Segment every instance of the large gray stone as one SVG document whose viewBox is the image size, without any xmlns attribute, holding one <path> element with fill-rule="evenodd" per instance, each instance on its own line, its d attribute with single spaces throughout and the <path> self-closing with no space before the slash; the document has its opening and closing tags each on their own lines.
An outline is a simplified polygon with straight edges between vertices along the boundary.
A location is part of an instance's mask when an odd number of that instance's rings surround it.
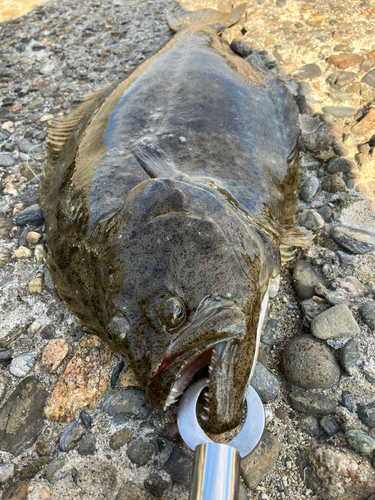
<svg viewBox="0 0 375 500">
<path fill-rule="evenodd" d="M 315 337 L 324 340 L 331 339 L 335 339 L 347 337 L 354 337 L 360 335 L 360 329 L 350 310 L 346 304 L 338 304 L 326 310 L 314 318 L 310 326 L 312 332 Z"/>
<path fill-rule="evenodd" d="M 47 394 L 40 382 L 33 377 L 29 377 L 21 381 L 4 405 L 0 413 L 0 450 L 17 455 L 32 446 L 41 432 L 44 424 L 43 415 L 44 406 Z"/>
</svg>

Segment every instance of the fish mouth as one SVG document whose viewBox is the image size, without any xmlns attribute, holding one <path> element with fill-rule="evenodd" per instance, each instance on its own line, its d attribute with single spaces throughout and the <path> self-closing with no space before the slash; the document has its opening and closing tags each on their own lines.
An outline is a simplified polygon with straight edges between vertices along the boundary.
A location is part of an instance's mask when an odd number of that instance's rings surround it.
<svg viewBox="0 0 375 500">
<path fill-rule="evenodd" d="M 146 389 L 150 402 L 154 405 L 165 409 L 176 401 L 186 388 L 196 373 L 204 367 L 208 365 L 208 387 L 207 404 L 205 408 L 206 414 L 201 415 L 203 420 L 208 420 L 210 410 L 217 402 L 218 384 L 225 384 L 226 375 L 223 371 L 223 355 L 226 360 L 224 363 L 230 371 L 230 353 L 232 346 L 241 344 L 245 337 L 246 327 L 246 318 L 244 314 L 232 301 L 225 299 L 208 300 L 195 316 L 193 321 L 174 341 L 169 347 L 163 362 L 159 366 L 154 376 L 149 380 Z M 229 386 L 232 381 L 228 380 Z"/>
</svg>

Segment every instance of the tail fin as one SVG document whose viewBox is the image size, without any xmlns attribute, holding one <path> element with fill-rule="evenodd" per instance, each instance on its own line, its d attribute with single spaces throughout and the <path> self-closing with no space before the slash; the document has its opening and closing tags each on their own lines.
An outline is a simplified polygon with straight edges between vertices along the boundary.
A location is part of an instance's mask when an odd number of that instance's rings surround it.
<svg viewBox="0 0 375 500">
<path fill-rule="evenodd" d="M 203 9 L 191 12 L 184 11 L 174 14 L 167 14 L 167 21 L 171 29 L 176 32 L 189 26 L 196 25 L 208 25 L 217 31 L 221 31 L 226 28 L 229 27 L 238 22 L 243 15 L 248 4 L 245 3 L 238 6 L 228 13 L 223 13 L 213 9 Z"/>
</svg>

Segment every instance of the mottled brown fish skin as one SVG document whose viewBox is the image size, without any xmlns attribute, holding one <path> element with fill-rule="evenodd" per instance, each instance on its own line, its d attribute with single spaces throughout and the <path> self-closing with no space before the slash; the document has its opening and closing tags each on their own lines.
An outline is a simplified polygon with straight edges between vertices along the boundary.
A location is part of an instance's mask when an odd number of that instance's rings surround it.
<svg viewBox="0 0 375 500">
<path fill-rule="evenodd" d="M 40 199 L 46 221 L 49 266 L 61 296 L 85 326 L 127 357 L 153 405 L 163 408 L 183 368 L 204 351 L 211 359 L 207 429 L 216 434 L 238 426 L 249 379 L 256 358 L 261 310 L 269 279 L 279 273 L 279 244 L 294 226 L 298 179 L 297 140 L 298 132 L 296 107 L 286 89 L 270 75 L 255 69 L 246 61 L 235 55 L 211 28 L 199 26 L 182 30 L 155 56 L 141 65 L 130 77 L 108 89 L 99 96 L 75 128 L 60 153 L 58 142 L 59 128 L 54 133 L 56 162 L 51 160 L 45 171 Z"/>
</svg>

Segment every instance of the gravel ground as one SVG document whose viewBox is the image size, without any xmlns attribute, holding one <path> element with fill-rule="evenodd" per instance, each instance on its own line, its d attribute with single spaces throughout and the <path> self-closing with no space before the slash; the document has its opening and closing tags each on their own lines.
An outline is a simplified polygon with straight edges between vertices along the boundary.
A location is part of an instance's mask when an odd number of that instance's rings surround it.
<svg viewBox="0 0 375 500">
<path fill-rule="evenodd" d="M 146 405 L 141 390 L 135 390 L 131 372 L 126 366 L 118 382 L 112 373 L 122 360 L 89 336 L 58 297 L 44 264 L 44 228 L 36 207 L 24 215 L 23 210 L 38 203 L 38 177 L 45 163 L 45 139 L 49 120 L 68 114 L 85 96 L 128 73 L 173 36 L 164 18 L 167 10 L 176 8 L 174 1 L 51 1 L 25 16 L 0 25 L 1 52 L 0 85 L 0 183 L 0 402 L 0 486 L 4 499 L 129 499 L 162 497 L 166 500 L 187 499 L 192 455 L 175 432 L 176 406 L 163 413 Z M 375 10 L 368 1 L 257 1 L 248 7 L 245 18 L 221 35 L 229 43 L 238 38 L 253 50 L 248 59 L 282 78 L 299 103 L 301 131 L 301 183 L 299 207 L 302 223 L 317 233 L 312 247 L 298 251 L 294 259 L 284 266 L 270 303 L 260 359 L 269 372 L 258 377 L 257 388 L 265 402 L 267 429 L 258 458 L 242 463 L 241 499 L 370 499 L 375 492 L 374 468 L 375 418 L 371 404 L 375 399 L 375 335 L 375 295 L 374 178 Z M 288 344 L 293 337 L 301 342 L 310 331 L 322 341 L 307 337 L 313 347 L 306 358 L 302 350 Z M 62 393 L 51 404 L 51 392 L 62 372 L 71 385 L 62 385 Z M 186 8 L 211 6 L 215 3 L 180 1 Z M 342 226 L 355 226 L 366 232 L 341 233 Z M 81 388 L 79 382 L 80 360 L 87 360 Z M 77 429 L 67 428 L 69 410 L 77 422 Z M 322 326 L 314 319 L 323 313 L 330 317 Z M 122 390 L 117 412 L 111 398 Z M 84 414 L 80 418 L 80 403 L 92 420 L 91 429 Z M 365 433 L 352 438 L 344 433 L 355 430 Z M 330 352 L 318 367 L 321 353 Z M 46 400 L 48 420 L 42 416 Z M 335 470 L 335 459 L 343 465 Z"/>
</svg>

